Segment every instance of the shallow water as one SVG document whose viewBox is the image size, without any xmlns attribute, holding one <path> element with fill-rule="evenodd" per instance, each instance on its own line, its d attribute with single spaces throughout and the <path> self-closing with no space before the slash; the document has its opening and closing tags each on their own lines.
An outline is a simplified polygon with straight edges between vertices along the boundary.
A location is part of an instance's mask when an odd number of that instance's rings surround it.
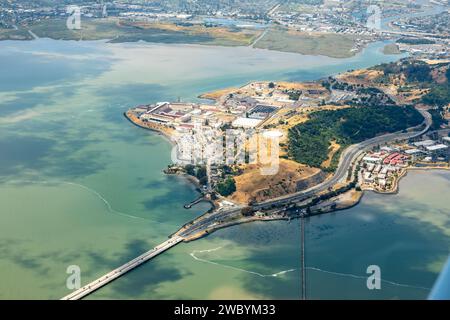
<svg viewBox="0 0 450 320">
<path fill-rule="evenodd" d="M 0 196 L 0 298 L 55 299 L 66 294 L 66 268 L 70 265 L 80 265 L 84 284 L 161 242 L 181 225 L 207 209 L 206 203 L 186 211 L 182 205 L 196 197 L 195 188 L 182 178 L 163 175 L 162 171 L 169 162 L 171 146 L 157 134 L 137 128 L 124 119 L 122 113 L 136 104 L 179 99 L 192 102 L 202 92 L 230 86 L 238 86 L 253 80 L 311 80 L 334 73 L 393 60 L 399 56 L 384 56 L 379 50 L 384 44 L 373 45 L 357 57 L 341 60 L 246 48 L 227 48 L 190 45 L 112 44 L 41 39 L 28 42 L 0 41 Z M 193 243 L 180 245 L 94 294 L 91 298 L 245 298 L 256 297 L 279 298 L 297 298 L 299 292 L 298 251 L 298 221 L 289 225 L 284 223 L 255 224 L 230 228 Z M 333 271 L 363 273 L 344 264 L 329 263 L 314 257 L 316 246 L 307 246 L 313 267 L 326 268 Z M 428 287 L 436 273 L 424 273 L 417 283 Z M 318 286 L 308 286 L 312 297 L 327 297 L 328 291 L 314 291 Z M 330 276 L 312 271 L 307 273 L 313 282 Z M 317 252 L 333 252 L 333 246 L 323 241 Z M 346 218 L 326 217 L 336 229 Z M 210 252 L 193 252 L 220 248 Z M 427 228 L 432 227 L 426 222 L 420 222 Z M 355 237 L 361 236 L 355 226 Z M 312 237 L 315 228 L 308 228 Z M 355 289 L 350 294 L 357 295 L 359 290 Z"/>
</svg>

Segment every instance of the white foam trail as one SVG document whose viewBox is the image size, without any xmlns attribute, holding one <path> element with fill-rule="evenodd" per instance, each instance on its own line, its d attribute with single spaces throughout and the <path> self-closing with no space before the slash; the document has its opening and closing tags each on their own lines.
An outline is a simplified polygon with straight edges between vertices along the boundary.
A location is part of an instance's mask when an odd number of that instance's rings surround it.
<svg viewBox="0 0 450 320">
<path fill-rule="evenodd" d="M 219 266 L 237 271 L 243 272 L 255 275 L 261 277 L 265 278 L 270 277 L 277 277 L 296 270 L 297 269 L 291 269 L 282 271 L 272 274 L 262 274 L 257 272 L 244 269 L 232 266 L 219 263 L 213 261 L 200 258 L 195 255 L 198 253 L 208 253 L 220 250 L 223 247 L 219 247 L 217 248 L 205 250 L 194 250 L 194 251 L 190 253 L 190 256 L 197 261 L 198 261 L 214 265 Z"/>
<path fill-rule="evenodd" d="M 52 181 L 44 180 L 40 181 L 26 180 L 11 180 L 6 183 L 15 184 L 21 183 L 34 184 L 63 184 L 78 187 L 83 189 L 93 194 L 99 198 L 105 205 L 107 209 L 110 213 L 116 214 L 124 217 L 152 222 L 163 225 L 174 227 L 175 225 L 141 217 L 132 215 L 127 213 L 115 210 L 107 200 L 99 192 L 84 185 L 72 182 L 62 181 Z"/>
<path fill-rule="evenodd" d="M 63 184 L 79 187 L 95 195 L 102 201 L 103 201 L 107 208 L 109 212 L 118 214 L 119 215 L 130 218 L 135 219 L 147 220 L 144 218 L 135 216 L 113 209 L 110 203 L 98 192 L 84 185 L 76 183 L 70 182 L 60 182 Z"/>
<path fill-rule="evenodd" d="M 291 269 L 272 274 L 267 275 L 256 272 L 243 269 L 228 265 L 223 264 L 209 260 L 203 259 L 196 256 L 197 253 L 209 253 L 217 251 L 223 248 L 223 247 L 214 248 L 214 249 L 202 250 L 196 250 L 191 253 L 190 252 L 190 256 L 197 261 L 208 263 L 213 265 L 220 266 L 230 269 L 243 272 L 248 273 L 262 277 L 276 277 L 296 270 L 298 269 Z M 358 279 L 367 280 L 367 276 L 363 276 L 352 274 L 342 273 L 330 271 L 313 267 L 306 267 L 307 270 L 311 270 L 321 272 L 338 276 L 348 277 Z M 403 287 L 425 290 L 429 291 L 432 289 L 430 288 L 399 283 L 387 280 L 381 279 L 381 282 L 396 286 Z"/>
<path fill-rule="evenodd" d="M 325 270 L 313 267 L 306 267 L 306 269 L 325 273 L 339 276 L 355 278 L 356 279 L 360 279 L 367 280 L 367 276 L 363 276 L 352 274 L 342 273 Z M 403 287 L 425 290 L 429 291 L 432 289 L 430 288 L 424 287 L 405 284 L 395 282 L 387 280 L 381 279 L 380 278 L 381 282 L 396 286 Z"/>
</svg>

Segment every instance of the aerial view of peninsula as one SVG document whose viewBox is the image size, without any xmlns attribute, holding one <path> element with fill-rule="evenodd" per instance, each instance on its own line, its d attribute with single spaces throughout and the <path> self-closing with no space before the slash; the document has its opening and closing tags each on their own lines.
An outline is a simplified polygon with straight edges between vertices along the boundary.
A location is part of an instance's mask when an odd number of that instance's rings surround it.
<svg viewBox="0 0 450 320">
<path fill-rule="evenodd" d="M 305 300 L 450 300 L 450 0 L 406 0 L 384 1 L 358 0 L 108 0 L 0 0 L 0 300 L 87 300 L 93 304 L 101 300 L 143 300 L 173 319 L 199 319 L 225 315 L 274 317 Z"/>
</svg>

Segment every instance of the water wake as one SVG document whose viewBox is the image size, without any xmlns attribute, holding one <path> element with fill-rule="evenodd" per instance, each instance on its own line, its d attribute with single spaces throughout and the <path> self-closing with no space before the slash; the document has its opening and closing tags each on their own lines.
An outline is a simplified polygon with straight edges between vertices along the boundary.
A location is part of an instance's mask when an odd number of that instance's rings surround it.
<svg viewBox="0 0 450 320">
<path fill-rule="evenodd" d="M 232 266 L 223 264 L 209 260 L 200 258 L 195 254 L 202 253 L 208 253 L 220 250 L 223 247 L 218 247 L 218 248 L 206 250 L 194 250 L 194 251 L 190 253 L 190 256 L 197 261 L 198 261 L 214 265 L 219 266 L 237 271 L 243 272 L 255 275 L 263 278 L 272 277 L 277 277 L 296 270 L 297 269 L 292 269 L 286 270 L 271 274 L 264 274 L 253 271 L 248 270 Z"/>
<path fill-rule="evenodd" d="M 285 274 L 291 272 L 298 270 L 296 269 L 292 269 L 286 270 L 272 274 L 262 274 L 257 272 L 244 269 L 228 265 L 223 264 L 210 260 L 200 258 L 195 254 L 209 253 L 221 250 L 224 247 L 219 247 L 214 249 L 202 250 L 196 250 L 191 253 L 190 252 L 190 256 L 197 261 L 198 261 L 230 269 L 247 273 L 266 278 L 267 277 L 277 277 Z M 314 267 L 306 267 L 306 269 L 329 274 L 337 276 L 348 277 L 356 279 L 367 280 L 368 276 L 364 276 L 353 274 L 335 272 Z M 381 283 L 386 283 L 394 286 L 410 288 L 430 291 L 430 288 L 405 284 L 400 283 L 392 281 L 381 279 Z"/>
<path fill-rule="evenodd" d="M 343 273 L 335 272 L 317 268 L 313 267 L 306 267 L 307 270 L 311 270 L 320 272 L 334 275 L 338 276 L 347 277 L 358 279 L 368 280 L 366 279 L 369 277 L 359 275 Z M 404 287 L 418 289 L 430 291 L 432 289 L 426 287 L 410 285 L 408 284 L 404 284 L 392 281 L 381 279 L 379 280 L 383 283 L 386 283 L 395 286 Z"/>
<path fill-rule="evenodd" d="M 132 215 L 121 211 L 115 210 L 105 197 L 95 190 L 89 187 L 82 184 L 72 182 L 62 181 L 53 181 L 43 180 L 39 181 L 29 180 L 11 180 L 6 183 L 15 184 L 31 184 L 52 185 L 56 185 L 60 184 L 78 187 L 94 195 L 104 203 L 109 213 L 115 214 L 124 217 L 137 220 L 141 220 L 149 222 L 153 222 L 158 224 L 165 225 L 173 227 L 177 227 L 176 226 L 168 223 L 141 217 Z"/>
</svg>

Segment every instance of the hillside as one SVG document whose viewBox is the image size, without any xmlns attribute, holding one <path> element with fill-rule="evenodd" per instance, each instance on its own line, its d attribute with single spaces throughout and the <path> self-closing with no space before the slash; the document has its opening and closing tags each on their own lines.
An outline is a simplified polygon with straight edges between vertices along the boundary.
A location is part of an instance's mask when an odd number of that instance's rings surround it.
<svg viewBox="0 0 450 320">
<path fill-rule="evenodd" d="M 342 146 L 353 144 L 369 139 L 381 134 L 400 131 L 420 124 L 424 120 L 419 112 L 412 107 L 386 106 L 370 107 L 359 107 L 329 111 L 320 111 L 312 113 L 309 121 L 295 126 L 289 130 L 289 142 L 288 151 L 289 157 L 300 163 L 308 165 L 312 167 L 321 167 L 323 163 L 327 161 L 330 149 L 333 141 Z M 334 154 L 337 158 L 339 152 Z"/>
</svg>

